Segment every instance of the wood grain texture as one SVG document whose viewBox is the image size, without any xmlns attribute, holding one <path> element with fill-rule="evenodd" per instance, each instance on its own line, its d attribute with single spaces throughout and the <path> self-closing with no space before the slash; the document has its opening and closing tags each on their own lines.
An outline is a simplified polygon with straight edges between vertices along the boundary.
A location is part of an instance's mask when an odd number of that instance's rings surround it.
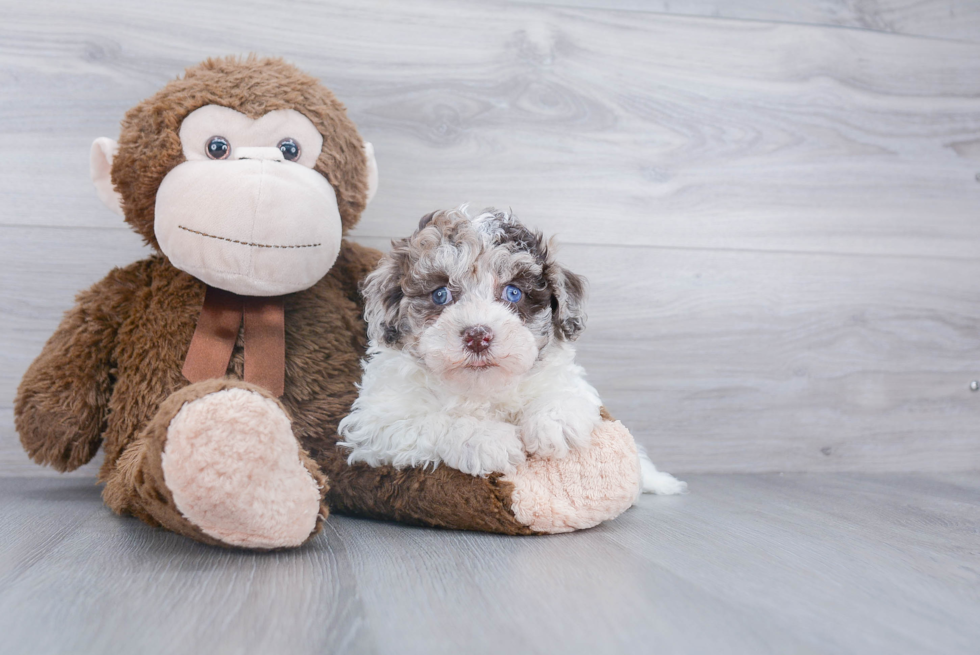
<svg viewBox="0 0 980 655">
<path fill-rule="evenodd" d="M 968 388 L 980 365 L 980 296 L 964 288 L 964 280 L 980 280 L 980 262 L 743 251 L 700 251 L 567 244 L 560 250 L 563 263 L 590 279 L 589 326 L 579 344 L 579 359 L 613 414 L 624 422 L 664 469 L 677 471 L 924 470 L 980 470 L 977 428 L 980 423 L 980 398 Z M 8 240 L 0 245 L 0 258 L 13 263 L 0 279 L 9 296 L 0 298 L 0 312 L 9 318 L 0 326 L 0 342 L 9 344 L 0 363 L 0 398 L 12 398 L 21 375 L 55 327 L 77 287 L 94 282 L 111 263 L 123 264 L 146 253 L 135 235 L 125 230 L 98 231 L 8 227 Z M 0 468 L 7 474 L 36 475 L 38 469 L 26 461 L 8 418 L 0 429 Z M 53 253 L 39 272 L 29 271 L 29 262 L 47 256 L 35 249 L 40 241 Z M 41 299 L 30 296 L 35 284 L 47 290 Z M 385 247 L 382 239 L 363 239 L 366 246 Z M 10 416 L 9 401 L 0 410 Z"/>
<path fill-rule="evenodd" d="M 112 514 L 102 506 L 91 480 L 0 480 L 0 627 L 5 652 L 58 653 L 409 653 L 721 653 L 973 653 L 980 636 L 976 535 L 980 528 L 980 478 L 976 475 L 701 475 L 690 478 L 692 494 L 681 497 L 646 497 L 619 519 L 586 532 L 550 537 L 520 538 L 432 530 L 331 516 L 323 533 L 302 550 L 262 555 L 210 548 Z"/>
<path fill-rule="evenodd" d="M 0 224 L 115 226 L 114 217 L 100 209 L 84 175 L 91 138 L 115 133 L 122 113 L 183 69 L 210 54 L 253 50 L 282 54 L 320 77 L 342 97 L 367 138 L 376 144 L 384 181 L 359 230 L 369 236 L 392 236 L 426 212 L 465 201 L 513 207 L 572 242 L 973 257 L 980 248 L 980 229 L 973 218 L 980 191 L 974 176 L 980 168 L 980 95 L 980 46 L 828 28 L 444 0 L 397 4 L 381 2 L 291 3 L 289 11 L 262 3 L 174 1 L 150 4 L 100 2 L 83 6 L 44 0 L 8 6 L 4 28 L 3 160 L 27 162 L 6 168 L 0 192 L 7 200 Z M 38 204 L 37 189 L 58 189 Z"/>
<path fill-rule="evenodd" d="M 20 377 L 79 290 L 146 252 L 138 238 L 98 203 L 87 176 L 88 147 L 93 137 L 116 134 L 122 113 L 184 68 L 209 55 L 253 50 L 284 55 L 333 87 L 378 153 L 382 184 L 355 237 L 375 247 L 411 231 L 421 213 L 467 201 L 505 206 L 565 242 L 567 263 L 593 281 L 589 328 L 581 343 L 580 357 L 607 403 L 668 470 L 709 471 L 974 469 L 980 467 L 980 395 L 968 392 L 969 380 L 980 379 L 980 296 L 977 292 L 980 189 L 980 45 L 827 27 L 458 0 L 270 4 L 254 1 L 135 3 L 0 2 L 0 315 L 0 474 L 43 475 L 21 452 L 12 425 L 12 399 Z M 785 11 L 848 11 L 931 24 L 940 3 L 784 3 Z M 763 0 L 724 5 L 756 12 Z"/>
<path fill-rule="evenodd" d="M 980 42 L 980 4 L 969 0 L 742 0 L 735 2 L 721 0 L 508 0 L 514 3 L 568 7 L 650 12 L 684 16 L 707 17 L 772 22 L 782 22 L 851 28 L 899 34 L 926 36 L 935 38 Z"/>
</svg>

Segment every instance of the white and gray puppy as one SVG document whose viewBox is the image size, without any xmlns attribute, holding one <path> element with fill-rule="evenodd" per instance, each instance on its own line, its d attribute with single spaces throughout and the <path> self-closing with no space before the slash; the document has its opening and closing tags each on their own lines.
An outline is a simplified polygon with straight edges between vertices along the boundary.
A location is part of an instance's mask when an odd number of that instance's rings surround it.
<svg viewBox="0 0 980 655">
<path fill-rule="evenodd" d="M 589 443 L 593 429 L 600 421 L 601 400 L 574 360 L 573 342 L 585 327 L 584 280 L 561 266 L 554 260 L 554 247 L 507 212 L 488 210 L 471 219 L 463 208 L 425 215 L 413 236 L 396 241 L 363 286 L 370 344 L 359 395 L 349 415 L 340 423 L 341 445 L 350 449 L 349 461 L 405 466 L 447 465 L 473 475 L 513 472 L 528 454 L 559 458 Z M 643 490 L 658 493 L 681 493 L 686 485 L 656 469 L 643 454 Z"/>
</svg>

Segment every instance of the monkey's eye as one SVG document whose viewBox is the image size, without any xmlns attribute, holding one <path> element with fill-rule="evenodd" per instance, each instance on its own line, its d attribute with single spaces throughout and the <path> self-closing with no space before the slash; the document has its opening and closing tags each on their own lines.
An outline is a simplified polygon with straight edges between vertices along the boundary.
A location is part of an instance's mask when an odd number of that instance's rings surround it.
<svg viewBox="0 0 980 655">
<path fill-rule="evenodd" d="M 301 151 L 299 145 L 293 138 L 285 138 L 279 142 L 278 147 L 282 153 L 285 160 L 290 161 L 296 161 L 300 156 Z"/>
<path fill-rule="evenodd" d="M 510 284 L 503 289 L 502 297 L 506 301 L 512 303 L 516 303 L 521 300 L 523 293 L 517 286 Z"/>
<path fill-rule="evenodd" d="M 445 305 L 452 301 L 452 292 L 446 287 L 441 287 L 432 292 L 431 297 L 435 305 Z"/>
<path fill-rule="evenodd" d="M 224 137 L 218 136 L 214 136 L 206 143 L 206 151 L 209 158 L 217 160 L 226 159 L 230 153 L 231 150 L 229 142 Z"/>
</svg>

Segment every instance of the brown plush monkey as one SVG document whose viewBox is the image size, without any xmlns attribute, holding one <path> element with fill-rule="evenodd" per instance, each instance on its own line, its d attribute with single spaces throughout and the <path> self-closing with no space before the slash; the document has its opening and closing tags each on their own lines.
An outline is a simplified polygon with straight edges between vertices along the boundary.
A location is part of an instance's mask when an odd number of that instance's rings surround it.
<svg viewBox="0 0 980 655">
<path fill-rule="evenodd" d="M 120 213 L 158 254 L 113 272 L 81 295 L 21 382 L 16 402 L 16 423 L 25 449 L 35 461 L 67 472 L 89 461 L 102 445 L 107 455 L 99 475 L 109 507 L 209 544 L 264 549 L 298 546 L 317 532 L 330 507 L 337 511 L 418 524 L 516 534 L 568 531 L 614 517 L 631 504 L 638 492 L 638 462 L 631 436 L 611 420 L 596 432 L 593 447 L 561 461 L 531 460 L 514 477 L 475 478 L 442 466 L 430 471 L 349 465 L 335 446 L 337 425 L 355 398 L 366 342 L 358 283 L 374 266 L 380 254 L 344 240 L 372 195 L 377 177 L 372 148 L 364 143 L 335 96 L 315 79 L 279 59 L 208 59 L 126 113 L 119 140 L 97 139 L 92 150 L 92 176 L 101 199 Z"/>
</svg>

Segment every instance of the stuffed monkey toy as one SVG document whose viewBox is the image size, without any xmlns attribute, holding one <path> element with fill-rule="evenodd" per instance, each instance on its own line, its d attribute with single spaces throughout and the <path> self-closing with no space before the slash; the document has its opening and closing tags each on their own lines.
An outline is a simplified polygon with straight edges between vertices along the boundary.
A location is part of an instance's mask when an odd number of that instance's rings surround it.
<svg viewBox="0 0 980 655">
<path fill-rule="evenodd" d="M 349 465 L 337 446 L 337 426 L 355 400 L 367 338 L 358 286 L 381 254 L 346 240 L 378 184 L 374 156 L 333 94 L 315 79 L 279 59 L 210 59 L 192 68 L 125 114 L 118 142 L 102 137 L 92 145 L 91 170 L 98 195 L 156 251 L 150 257 L 114 271 L 83 293 L 25 374 L 15 402 L 16 425 L 25 449 L 35 462 L 67 472 L 87 463 L 102 446 L 106 455 L 98 477 L 109 508 L 208 544 L 258 549 L 295 548 L 318 532 L 330 508 L 338 512 L 424 525 L 515 534 L 559 532 L 588 527 L 617 515 L 634 502 L 639 490 L 639 463 L 631 435 L 611 419 L 595 431 L 592 447 L 560 460 L 531 459 L 512 476 L 473 477 L 443 466 L 430 470 Z"/>
</svg>

